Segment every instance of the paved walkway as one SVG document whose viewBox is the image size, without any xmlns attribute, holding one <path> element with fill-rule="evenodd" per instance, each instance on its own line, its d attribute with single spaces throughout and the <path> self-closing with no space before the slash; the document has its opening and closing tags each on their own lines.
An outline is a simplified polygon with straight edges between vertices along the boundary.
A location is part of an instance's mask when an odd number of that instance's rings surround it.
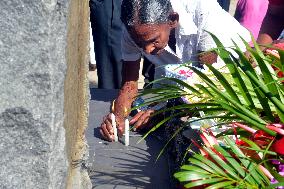
<svg viewBox="0 0 284 189">
<path fill-rule="evenodd" d="M 109 111 L 110 101 L 114 99 L 118 91 L 113 90 L 91 89 L 91 94 L 89 122 L 89 126 L 86 133 L 87 141 L 90 148 L 89 167 L 91 180 L 93 184 L 93 188 L 98 189 L 143 189 L 141 188 L 150 189 L 170 189 L 170 178 L 168 164 L 169 166 L 167 155 L 162 156 L 156 163 L 155 161 L 161 149 L 163 148 L 164 144 L 154 136 L 150 136 L 138 143 L 142 136 L 136 133 L 130 133 L 130 146 L 126 147 L 123 142 L 115 143 L 111 143 L 101 140 L 99 129 L 100 124 L 103 118 Z"/>
</svg>

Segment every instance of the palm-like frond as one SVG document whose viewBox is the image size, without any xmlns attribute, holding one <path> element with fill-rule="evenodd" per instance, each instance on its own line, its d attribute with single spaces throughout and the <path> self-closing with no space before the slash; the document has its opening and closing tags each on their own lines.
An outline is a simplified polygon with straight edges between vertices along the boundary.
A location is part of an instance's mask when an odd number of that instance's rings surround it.
<svg viewBox="0 0 284 189">
<path fill-rule="evenodd" d="M 206 157 L 202 155 L 198 154 L 194 154 L 191 158 L 188 159 L 188 164 L 181 167 L 181 170 L 174 175 L 179 181 L 183 183 L 186 188 L 189 188 L 197 186 L 203 186 L 208 189 L 211 188 L 234 188 L 253 189 L 266 188 L 270 183 L 269 179 L 264 175 L 255 162 L 250 159 L 236 146 L 234 141 L 227 137 L 225 137 L 226 150 L 225 148 L 218 145 L 214 145 L 212 149 L 208 147 L 203 147 L 202 149 L 207 152 L 208 156 Z"/>
<path fill-rule="evenodd" d="M 154 82 L 160 82 L 163 80 L 168 80 L 177 84 L 181 87 L 176 87 L 167 86 L 157 89 L 150 89 L 143 92 L 143 95 L 151 93 L 152 97 L 148 99 L 152 103 L 179 97 L 185 96 L 189 99 L 199 98 L 201 102 L 211 102 L 219 105 L 221 111 L 226 112 L 230 112 L 234 114 L 251 126 L 264 131 L 272 135 L 276 133 L 264 127 L 266 124 L 275 122 L 276 118 L 284 122 L 284 107 L 283 100 L 284 88 L 272 66 L 273 59 L 265 58 L 262 52 L 251 49 L 248 44 L 244 41 L 247 46 L 248 50 L 253 58 L 259 65 L 254 69 L 251 64 L 243 52 L 239 48 L 237 45 L 229 50 L 225 48 L 219 40 L 212 34 L 213 39 L 217 45 L 216 51 L 220 57 L 226 63 L 227 72 L 223 72 L 214 68 L 214 65 L 203 65 L 211 71 L 204 73 L 189 64 L 185 65 L 196 73 L 202 82 L 197 84 L 192 84 L 173 78 L 163 78 Z M 195 109 L 199 109 L 199 104 L 196 104 Z M 283 55 L 283 51 L 279 50 L 279 54 Z M 259 47 L 255 43 L 256 49 Z M 279 67 L 283 68 L 279 63 Z"/>
<path fill-rule="evenodd" d="M 207 72 L 202 71 L 188 64 L 183 65 L 194 71 L 200 82 L 194 83 L 190 83 L 174 78 L 164 78 L 153 82 L 158 83 L 165 80 L 178 84 L 176 86 L 161 84 L 161 88 L 157 89 L 150 89 L 143 91 L 141 95 L 147 95 L 151 94 L 147 99 L 146 104 L 156 103 L 163 101 L 180 97 L 186 97 L 190 102 L 190 104 L 186 104 L 159 111 L 158 113 L 175 110 L 183 110 L 180 112 L 171 116 L 176 116 L 185 115 L 189 113 L 203 111 L 206 116 L 197 120 L 208 119 L 217 119 L 226 123 L 234 121 L 240 121 L 257 130 L 261 130 L 272 136 L 276 136 L 276 132 L 266 127 L 268 124 L 278 122 L 284 123 L 284 87 L 283 83 L 284 79 L 278 77 L 279 72 L 284 72 L 284 50 L 277 49 L 279 57 L 265 55 L 254 41 L 254 49 L 251 48 L 247 42 L 243 41 L 251 58 L 257 64 L 256 68 L 252 66 L 250 61 L 247 57 L 234 42 L 235 46 L 228 49 L 224 47 L 217 37 L 211 34 L 217 46 L 214 50 L 225 63 L 225 69 L 218 70 L 211 65 L 204 65 Z M 266 161 L 266 154 L 272 155 L 277 159 L 276 153 L 266 150 L 260 149 L 251 141 L 245 138 L 243 139 L 249 146 L 240 148 L 229 138 L 225 136 L 226 149 L 219 145 L 215 145 L 211 148 L 207 147 L 202 147 L 203 151 L 208 154 L 208 158 L 197 153 L 188 159 L 189 164 L 182 166 L 180 171 L 174 175 L 180 181 L 184 183 L 186 188 L 204 185 L 208 188 L 265 188 L 269 187 L 270 181 L 258 167 L 260 162 L 247 158 L 243 152 L 244 148 L 263 154 L 264 165 L 268 168 L 272 166 Z M 168 117 L 150 130 L 146 135 L 152 132 L 173 117 Z M 283 182 L 284 180 L 275 170 L 271 169 L 270 171 L 279 182 Z M 216 133 L 223 137 L 230 132 Z M 236 130 L 237 133 L 243 136 L 243 130 Z"/>
</svg>

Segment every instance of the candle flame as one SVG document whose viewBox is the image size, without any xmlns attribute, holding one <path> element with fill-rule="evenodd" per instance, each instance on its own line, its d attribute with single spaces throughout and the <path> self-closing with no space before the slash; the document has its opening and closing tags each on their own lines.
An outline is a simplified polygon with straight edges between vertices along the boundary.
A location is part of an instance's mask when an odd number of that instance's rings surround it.
<svg viewBox="0 0 284 189">
<path fill-rule="evenodd" d="M 124 107 L 124 113 L 125 117 L 128 115 L 128 111 L 126 107 Z"/>
<path fill-rule="evenodd" d="M 112 104 L 111 111 L 114 112 L 115 106 L 115 100 L 113 100 Z"/>
</svg>

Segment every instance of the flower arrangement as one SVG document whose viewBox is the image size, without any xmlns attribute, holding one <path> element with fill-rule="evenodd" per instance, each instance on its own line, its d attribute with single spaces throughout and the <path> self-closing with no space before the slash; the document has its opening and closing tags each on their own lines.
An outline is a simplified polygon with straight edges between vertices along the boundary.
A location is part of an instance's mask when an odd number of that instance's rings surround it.
<svg viewBox="0 0 284 189">
<path fill-rule="evenodd" d="M 185 79 L 169 77 L 154 81 L 168 80 L 179 85 L 161 84 L 162 88 L 145 90 L 143 94 L 153 94 L 147 99 L 149 104 L 176 98 L 183 98 L 184 104 L 174 106 L 169 109 L 159 111 L 159 113 L 175 109 L 182 110 L 177 114 L 171 115 L 150 130 L 148 134 L 175 116 L 192 115 L 197 112 L 202 112 L 203 116 L 196 119 L 187 119 L 188 124 L 204 120 L 211 120 L 210 125 L 200 127 L 199 132 L 202 142 L 191 141 L 199 149 L 199 153 L 191 152 L 192 156 L 188 160 L 174 176 L 187 188 L 284 188 L 284 88 L 283 84 L 284 58 L 283 46 L 278 44 L 262 52 L 253 39 L 254 48 L 244 41 L 250 58 L 236 45 L 230 48 L 225 48 L 215 36 L 211 34 L 218 47 L 214 50 L 225 63 L 224 72 L 209 64 L 205 66 L 205 72 L 188 64 L 182 65 L 190 70 L 179 70 L 180 75 L 186 75 Z M 190 82 L 186 80 L 191 77 L 196 78 Z M 255 63 L 255 67 L 251 65 L 251 60 Z"/>
</svg>

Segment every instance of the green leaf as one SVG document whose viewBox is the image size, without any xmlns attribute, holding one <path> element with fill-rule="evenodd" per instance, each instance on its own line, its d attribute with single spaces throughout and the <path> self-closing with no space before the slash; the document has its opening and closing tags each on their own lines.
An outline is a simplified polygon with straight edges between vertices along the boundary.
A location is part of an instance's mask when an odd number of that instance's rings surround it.
<svg viewBox="0 0 284 189">
<path fill-rule="evenodd" d="M 267 99 L 269 99 L 281 113 L 282 115 L 284 112 L 284 104 L 282 104 L 282 102 L 274 96 L 273 95 L 265 85 L 264 85 L 252 74 L 248 72 L 247 71 L 247 76 L 250 78 L 254 85 L 259 87 L 259 89 L 263 92 Z M 276 134 L 269 133 L 269 134 L 274 135 Z"/>
<path fill-rule="evenodd" d="M 176 178 L 181 182 L 188 181 L 193 181 L 201 179 L 207 179 L 211 177 L 210 175 L 197 172 L 185 171 L 180 171 L 182 172 L 175 173 L 174 176 Z"/>
<path fill-rule="evenodd" d="M 243 167 L 227 152 L 221 147 L 217 145 L 214 146 L 214 147 L 219 153 L 223 155 L 230 164 L 235 170 L 237 170 L 241 177 L 245 177 L 246 173 L 244 170 L 244 167 Z"/>
<path fill-rule="evenodd" d="M 250 159 L 245 156 L 241 150 L 237 147 L 233 141 L 226 136 L 225 135 L 224 139 L 228 145 L 229 145 L 231 149 L 239 158 L 239 159 L 241 162 L 246 168 L 249 172 L 250 174 L 247 176 L 252 176 L 254 179 L 256 183 L 262 180 L 267 181 L 265 182 L 269 183 L 269 181 L 266 176 L 262 173 L 254 162 Z"/>
<path fill-rule="evenodd" d="M 227 186 L 231 186 L 236 182 L 234 181 L 223 181 L 225 182 L 220 182 L 205 188 L 206 189 L 213 189 L 226 188 Z"/>
<path fill-rule="evenodd" d="M 208 184 L 216 183 L 225 180 L 222 178 L 208 178 L 210 179 L 202 180 L 193 181 L 189 183 L 184 185 L 186 188 L 189 188 L 203 185 Z"/>
<path fill-rule="evenodd" d="M 266 189 L 274 189 L 278 186 L 284 186 L 284 182 L 280 182 L 276 184 L 273 184 L 267 187 Z"/>
<path fill-rule="evenodd" d="M 261 122 L 254 119 L 251 118 L 253 117 L 250 117 L 245 113 L 243 111 L 236 108 L 225 103 L 221 102 L 220 103 L 222 106 L 223 107 L 233 113 L 246 122 L 251 124 L 256 127 L 262 130 L 268 131 L 269 133 L 269 129 L 268 129 L 265 127 L 266 123 Z M 257 116 L 256 114 L 255 116 Z"/>
<path fill-rule="evenodd" d="M 210 153 L 209 154 L 219 165 L 223 169 L 228 173 L 228 177 L 229 175 L 233 178 L 231 179 L 235 179 L 239 180 L 240 178 L 237 173 L 239 171 L 237 170 L 238 171 L 235 170 L 231 167 L 224 161 L 215 153 L 210 149 L 205 147 L 203 148 L 206 152 Z M 217 145 L 212 146 L 215 148 L 216 146 Z"/>
<path fill-rule="evenodd" d="M 196 159 L 197 159 L 202 162 L 203 166 L 204 164 L 206 165 L 213 169 L 214 171 L 211 172 L 217 175 L 225 176 L 225 178 L 227 174 L 217 165 L 213 162 L 207 159 L 203 156 L 201 156 L 197 154 L 196 153 L 193 157 Z M 191 159 L 190 157 L 189 161 L 192 162 L 190 161 Z"/>
<path fill-rule="evenodd" d="M 257 85 L 250 79 L 252 78 L 247 75 L 251 75 L 252 76 L 258 80 L 260 85 L 265 85 L 261 77 L 258 76 L 253 68 L 250 63 L 242 52 L 235 49 L 232 49 L 238 54 L 240 61 L 235 60 L 239 63 L 239 66 L 245 74 L 245 76 L 249 78 L 250 81 L 254 87 L 255 93 L 259 99 L 260 104 L 262 105 L 263 109 L 266 113 L 266 114 L 270 119 L 271 122 L 273 118 L 273 116 L 270 106 L 269 107 L 268 101 L 264 93 L 259 89 L 259 85 Z"/>
<path fill-rule="evenodd" d="M 231 86 L 231 85 L 220 72 L 215 69 L 212 65 L 208 64 L 207 66 L 213 73 L 222 85 L 226 90 L 226 91 L 230 96 L 232 99 L 239 103 L 241 103 L 237 95 Z"/>
<path fill-rule="evenodd" d="M 280 61 L 282 64 L 281 65 L 283 66 L 280 67 L 281 71 L 284 71 L 284 63 L 283 65 L 284 59 L 284 50 L 281 50 L 279 49 L 277 50 L 280 57 Z"/>
<path fill-rule="evenodd" d="M 201 168 L 195 167 L 197 166 L 188 165 L 184 165 L 180 168 L 183 170 L 190 171 L 199 172 L 205 174 L 209 174 L 211 173 Z"/>
<path fill-rule="evenodd" d="M 246 115 L 247 116 L 256 121 L 260 122 L 262 124 L 266 124 L 265 122 L 256 115 L 249 110 L 242 106 L 243 105 L 238 103 L 232 99 L 227 95 L 225 95 L 227 94 L 220 91 L 214 86 L 209 83 L 207 83 L 214 91 L 214 92 L 218 93 L 218 96 L 226 101 L 227 101 L 231 103 L 237 108 L 244 112 Z M 270 133 L 275 134 L 275 132 L 272 132 L 265 128 L 266 127 L 261 127 L 261 129 L 266 130 L 270 135 Z"/>
<path fill-rule="evenodd" d="M 211 173 L 215 173 L 216 171 L 205 163 L 202 161 L 204 160 L 196 159 L 200 157 L 196 157 L 194 158 L 189 158 L 188 160 L 190 163 L 191 164 L 196 167 L 199 168 L 205 169 L 204 170 L 209 172 Z M 201 159 L 204 159 L 204 157 L 201 157 Z M 195 156 L 198 154 L 193 155 Z M 218 172 L 217 174 L 219 174 Z"/>
</svg>

